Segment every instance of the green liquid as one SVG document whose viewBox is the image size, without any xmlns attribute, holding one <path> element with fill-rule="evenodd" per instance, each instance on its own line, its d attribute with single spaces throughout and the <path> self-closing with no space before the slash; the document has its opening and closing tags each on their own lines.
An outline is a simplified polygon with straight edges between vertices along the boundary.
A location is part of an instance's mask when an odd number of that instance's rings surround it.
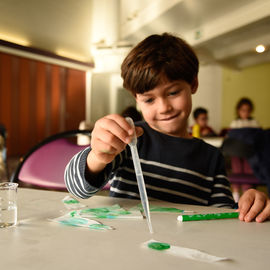
<svg viewBox="0 0 270 270">
<path fill-rule="evenodd" d="M 149 244 L 148 242 L 148 247 L 152 249 L 159 250 L 165 250 L 170 248 L 170 245 L 168 243 L 156 242 L 150 242 Z"/>
</svg>

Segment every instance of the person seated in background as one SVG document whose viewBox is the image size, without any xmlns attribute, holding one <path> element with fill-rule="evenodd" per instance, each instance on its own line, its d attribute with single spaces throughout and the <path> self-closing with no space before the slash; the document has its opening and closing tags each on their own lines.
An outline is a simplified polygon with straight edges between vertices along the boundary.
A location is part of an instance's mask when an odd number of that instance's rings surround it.
<svg viewBox="0 0 270 270">
<path fill-rule="evenodd" d="M 259 128 L 260 126 L 258 123 L 251 115 L 254 110 L 254 106 L 252 101 L 249 98 L 243 97 L 238 102 L 236 106 L 236 112 L 237 118 L 231 122 L 230 127 L 231 129 L 248 128 Z M 233 196 L 235 201 L 238 201 L 240 197 L 240 193 L 252 188 L 252 185 L 248 184 L 244 184 L 240 185 L 241 184 L 231 184 Z"/>
<path fill-rule="evenodd" d="M 238 102 L 236 106 L 236 112 L 237 118 L 231 122 L 230 127 L 231 128 L 244 128 L 248 127 L 255 128 L 259 128 L 260 126 L 259 124 L 251 115 L 254 110 L 254 106 L 252 102 L 249 98 L 243 97 Z"/>
<path fill-rule="evenodd" d="M 208 113 L 207 109 L 200 107 L 199 107 L 195 109 L 193 113 L 193 117 L 195 121 L 195 123 L 191 128 L 192 133 L 191 131 L 193 137 L 198 137 L 196 138 L 203 137 L 209 137 L 216 136 L 216 134 L 214 130 L 209 126 L 208 125 Z"/>
<path fill-rule="evenodd" d="M 135 122 L 140 121 L 143 119 L 141 113 L 137 110 L 135 106 L 129 106 L 123 110 L 121 114 L 124 117 L 128 117 L 133 118 L 131 119 Z"/>
</svg>

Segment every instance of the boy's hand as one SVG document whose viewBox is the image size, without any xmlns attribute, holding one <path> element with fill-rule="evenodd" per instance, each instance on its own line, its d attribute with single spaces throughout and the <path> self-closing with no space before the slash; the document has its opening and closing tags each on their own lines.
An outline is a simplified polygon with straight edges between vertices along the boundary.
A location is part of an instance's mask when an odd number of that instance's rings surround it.
<svg viewBox="0 0 270 270">
<path fill-rule="evenodd" d="M 93 172 L 97 172 L 101 170 L 109 163 L 114 159 L 116 155 L 123 151 L 128 143 L 132 140 L 133 134 L 133 129 L 128 123 L 125 118 L 117 114 L 112 114 L 104 117 L 98 120 L 95 125 L 91 135 L 91 146 L 92 150 L 89 155 L 87 161 L 89 169 Z M 136 127 L 136 132 L 137 136 L 141 136 L 143 133 L 143 129 L 139 127 Z"/>
<path fill-rule="evenodd" d="M 258 222 L 262 222 L 268 218 L 270 217 L 270 201 L 264 193 L 256 190 L 254 189 L 250 189 L 243 193 L 238 203 L 239 208 L 238 210 L 240 213 L 238 218 L 242 221 L 249 222 L 255 219 Z"/>
</svg>

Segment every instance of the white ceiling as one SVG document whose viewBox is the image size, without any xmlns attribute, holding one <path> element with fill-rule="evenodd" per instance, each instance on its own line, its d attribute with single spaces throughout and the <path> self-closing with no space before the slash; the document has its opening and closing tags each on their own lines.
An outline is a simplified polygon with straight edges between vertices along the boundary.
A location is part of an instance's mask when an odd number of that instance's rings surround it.
<svg viewBox="0 0 270 270">
<path fill-rule="evenodd" d="M 77 60 L 88 61 L 91 59 L 90 48 L 91 41 L 92 5 L 92 0 L 0 0 L 0 39 L 2 39 L 45 50 L 61 54 L 67 52 L 71 58 L 77 58 Z"/>
<path fill-rule="evenodd" d="M 124 43 L 135 44 L 143 38 L 153 33 L 172 32 L 184 37 L 196 50 L 203 63 L 209 63 L 216 62 L 236 68 L 242 68 L 270 61 L 270 49 L 260 55 L 254 52 L 254 48 L 257 44 L 264 43 L 269 49 L 270 45 L 270 0 L 147 0 L 143 1 L 121 0 L 15 0 L 0 0 L 0 39 L 21 43 L 33 47 L 68 56 L 75 59 L 87 62 L 91 61 L 91 43 L 94 39 L 93 35 L 98 32 L 101 41 L 106 45 L 110 45 L 106 40 L 111 33 L 118 29 L 117 38 L 117 44 Z M 118 21 L 115 20 L 116 16 L 111 16 L 115 22 L 103 22 L 114 12 L 119 17 Z M 116 6 L 112 10 L 112 3 Z"/>
<path fill-rule="evenodd" d="M 122 26 L 122 32 L 127 40 L 133 43 L 155 32 L 161 33 L 166 31 L 175 33 L 181 36 L 189 42 L 196 50 L 200 58 L 202 63 L 208 63 L 217 62 L 235 68 L 242 68 L 264 62 L 270 62 L 270 0 L 173 0 L 168 2 L 176 2 L 172 7 L 162 7 L 165 11 L 160 16 L 158 10 L 156 17 L 152 16 L 153 19 L 149 22 L 144 23 L 142 13 L 138 12 L 134 18 Z M 263 44 L 267 46 L 268 50 L 262 54 L 256 53 L 254 49 L 257 44 Z M 153 4 L 148 10 L 157 10 Z"/>
</svg>

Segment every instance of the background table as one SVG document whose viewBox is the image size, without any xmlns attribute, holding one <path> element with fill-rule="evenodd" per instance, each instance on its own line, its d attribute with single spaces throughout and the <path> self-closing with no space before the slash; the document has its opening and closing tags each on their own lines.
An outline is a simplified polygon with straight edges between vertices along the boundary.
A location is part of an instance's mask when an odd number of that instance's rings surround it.
<svg viewBox="0 0 270 270">
<path fill-rule="evenodd" d="M 15 227 L 0 229 L 0 270 L 14 270 L 71 269 L 134 269 L 138 270 L 147 269 L 227 269 L 269 269 L 270 241 L 270 222 L 259 224 L 254 222 L 250 223 L 241 222 L 236 219 L 204 221 L 198 221 L 181 223 L 176 220 L 178 213 L 152 213 L 151 217 L 155 234 L 151 236 L 148 230 L 146 220 L 102 220 L 105 224 L 114 226 L 117 230 L 109 231 L 95 231 L 84 228 L 66 226 L 47 220 L 51 218 L 60 216 L 65 210 L 62 200 L 68 193 L 25 189 L 20 188 L 18 192 L 18 213 L 19 225 Z M 210 264 L 164 254 L 158 251 L 142 248 L 140 244 L 151 239 L 166 242 L 174 245 L 198 249 L 216 256 L 232 258 L 232 260 Z M 128 208 L 137 205 L 139 201 L 112 198 L 103 196 L 95 196 L 82 202 L 90 207 L 110 206 L 116 203 Z M 151 202 L 152 205 L 176 207 L 181 209 L 192 210 L 202 213 L 217 212 L 222 210 L 214 208 L 185 205 L 177 205 L 161 202 Z"/>
<path fill-rule="evenodd" d="M 224 137 L 204 137 L 200 138 L 203 140 L 207 143 L 218 148 L 220 148 L 221 147 L 224 140 Z"/>
</svg>

